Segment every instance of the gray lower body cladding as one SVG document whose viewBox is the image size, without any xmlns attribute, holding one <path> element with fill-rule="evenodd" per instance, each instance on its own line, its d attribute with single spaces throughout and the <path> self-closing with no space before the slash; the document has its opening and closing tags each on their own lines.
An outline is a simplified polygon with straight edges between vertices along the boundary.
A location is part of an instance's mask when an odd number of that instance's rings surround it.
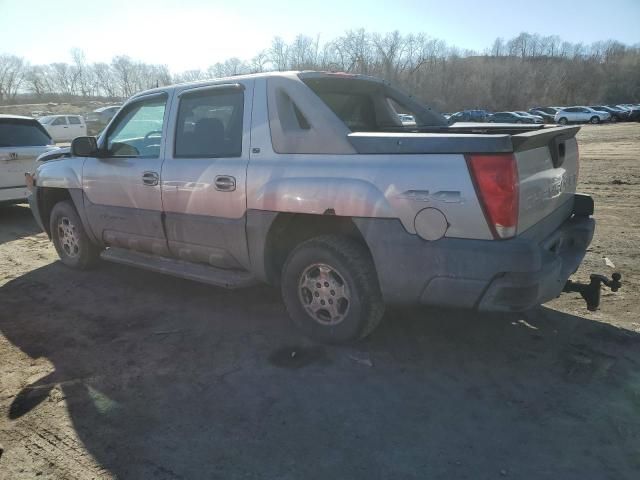
<svg viewBox="0 0 640 480">
<path fill-rule="evenodd" d="M 450 307 L 471 308 L 487 311 L 523 311 L 559 296 L 567 279 L 576 271 L 583 259 L 594 232 L 595 222 L 592 218 L 573 215 L 540 239 L 534 232 L 510 240 L 498 241 L 445 238 L 432 242 L 426 241 L 415 235 L 408 234 L 397 220 L 356 219 L 356 222 L 372 252 L 385 302 L 389 304 L 421 304 Z"/>
</svg>

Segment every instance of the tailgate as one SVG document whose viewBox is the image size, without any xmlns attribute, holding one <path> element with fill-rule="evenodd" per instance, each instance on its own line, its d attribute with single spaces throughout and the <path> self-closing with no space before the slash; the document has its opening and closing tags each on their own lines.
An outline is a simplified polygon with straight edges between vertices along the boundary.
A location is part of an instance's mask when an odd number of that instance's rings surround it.
<svg viewBox="0 0 640 480">
<path fill-rule="evenodd" d="M 8 189 L 26 186 L 24 173 L 33 171 L 36 166 L 36 158 L 42 153 L 47 150 L 47 147 L 0 147 L 0 188 Z"/>
<path fill-rule="evenodd" d="M 577 142 L 575 136 L 580 127 L 558 127 L 512 135 L 512 140 L 518 171 L 520 186 L 518 232 L 519 235 L 559 209 L 563 213 L 556 216 L 556 223 L 561 223 L 571 215 L 578 177 L 578 163 L 579 159 Z M 549 229 L 555 229 L 558 225 L 549 225 Z"/>
</svg>

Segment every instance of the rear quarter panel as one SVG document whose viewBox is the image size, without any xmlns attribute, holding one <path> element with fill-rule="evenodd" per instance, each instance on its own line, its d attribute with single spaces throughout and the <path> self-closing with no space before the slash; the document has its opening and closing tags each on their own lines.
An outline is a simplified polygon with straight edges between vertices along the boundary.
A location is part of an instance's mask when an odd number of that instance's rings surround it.
<svg viewBox="0 0 640 480">
<path fill-rule="evenodd" d="M 445 236 L 463 238 L 492 239 L 491 234 L 476 196 L 464 156 L 460 154 L 402 154 L 280 154 L 273 152 L 267 104 L 266 81 L 256 80 L 251 132 L 251 153 L 247 177 L 247 209 L 252 210 L 317 214 L 328 213 L 343 216 L 374 218 L 398 218 L 409 233 L 415 233 L 414 221 L 417 213 L 428 207 L 440 209 L 447 218 L 448 226 Z"/>
</svg>

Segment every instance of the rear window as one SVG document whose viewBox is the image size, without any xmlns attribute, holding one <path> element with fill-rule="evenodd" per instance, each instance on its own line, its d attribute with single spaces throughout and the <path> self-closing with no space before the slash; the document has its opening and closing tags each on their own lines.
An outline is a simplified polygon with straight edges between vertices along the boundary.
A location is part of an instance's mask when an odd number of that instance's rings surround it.
<svg viewBox="0 0 640 480">
<path fill-rule="evenodd" d="M 53 144 L 51 139 L 42 126 L 36 120 L 20 119 L 0 119 L 0 147 L 44 146 Z"/>
<path fill-rule="evenodd" d="M 376 117 L 374 105 L 370 95 L 350 93 L 322 92 L 317 92 L 318 95 L 327 105 L 346 125 L 351 131 L 373 130 L 377 130 L 378 124 Z"/>
<path fill-rule="evenodd" d="M 302 81 L 322 100 L 345 125 L 350 131 L 392 131 L 431 126 L 445 126 L 449 123 L 442 115 L 426 107 L 418 101 L 398 90 L 386 84 L 370 80 L 350 77 L 346 78 L 338 76 L 323 76 L 321 77 L 302 77 Z M 408 116 L 413 117 L 410 121 Z"/>
</svg>

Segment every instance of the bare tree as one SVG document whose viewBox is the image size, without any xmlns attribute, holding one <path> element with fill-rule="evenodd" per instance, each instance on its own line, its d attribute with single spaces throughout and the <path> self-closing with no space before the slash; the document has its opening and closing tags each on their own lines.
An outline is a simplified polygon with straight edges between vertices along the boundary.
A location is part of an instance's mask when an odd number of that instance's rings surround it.
<svg viewBox="0 0 640 480">
<path fill-rule="evenodd" d="M 26 74 L 27 66 L 23 58 L 13 55 L 0 55 L 0 101 L 13 100 L 22 86 Z"/>
</svg>

